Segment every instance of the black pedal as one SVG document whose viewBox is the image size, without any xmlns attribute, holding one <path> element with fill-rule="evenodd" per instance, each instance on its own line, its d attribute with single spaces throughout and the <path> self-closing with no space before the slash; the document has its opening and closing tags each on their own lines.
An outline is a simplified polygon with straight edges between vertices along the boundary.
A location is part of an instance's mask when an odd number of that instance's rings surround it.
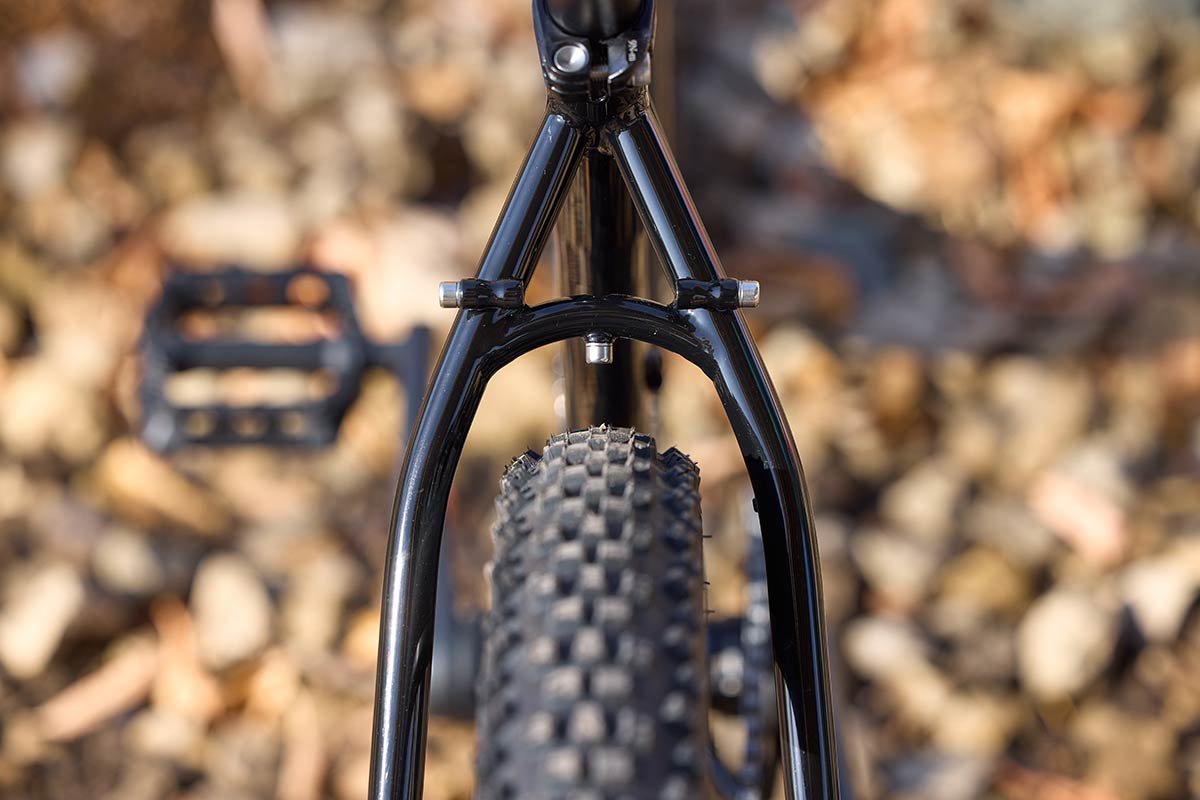
<svg viewBox="0 0 1200 800">
<path fill-rule="evenodd" d="M 402 382 L 408 399 L 410 427 L 426 385 L 431 335 L 426 327 L 415 327 L 406 341 L 386 344 L 369 341 L 358 327 L 349 280 L 344 275 L 303 267 L 284 272 L 262 273 L 233 268 L 211 273 L 174 272 L 165 282 L 160 300 L 147 315 L 143 340 L 143 372 L 140 390 L 143 438 L 155 451 L 172 451 L 188 445 L 225 446 L 253 444 L 314 449 L 331 444 L 346 413 L 359 392 L 364 371 L 371 366 L 387 369 Z M 172 378 L 188 370 L 212 370 L 219 374 L 237 370 L 288 370 L 308 375 L 324 389 L 316 396 L 280 403 L 258 401 L 240 405 L 223 402 L 173 402 L 168 385 Z M 218 322 L 222 315 L 254 312 L 263 309 L 292 309 L 317 315 L 332 332 L 326 337 L 313 336 L 301 341 L 256 341 L 238 334 L 221 334 Z M 197 336 L 188 326 L 203 316 L 215 332 Z"/>
</svg>

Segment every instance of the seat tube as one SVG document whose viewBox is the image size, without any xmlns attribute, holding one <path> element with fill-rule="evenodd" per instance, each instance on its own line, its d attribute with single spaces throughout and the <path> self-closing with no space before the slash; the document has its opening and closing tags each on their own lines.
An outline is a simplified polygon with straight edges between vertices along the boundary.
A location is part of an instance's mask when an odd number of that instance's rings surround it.
<svg viewBox="0 0 1200 800">
<path fill-rule="evenodd" d="M 591 149 L 584 160 L 563 206 L 556 230 L 554 250 L 558 292 L 566 296 L 647 295 L 647 246 L 635 208 L 612 156 Z M 613 364 L 595 365 L 586 363 L 583 339 L 568 340 L 563 346 L 563 383 L 568 427 L 574 429 L 606 423 L 645 430 L 647 423 L 643 344 L 619 338 L 614 342 Z"/>
</svg>

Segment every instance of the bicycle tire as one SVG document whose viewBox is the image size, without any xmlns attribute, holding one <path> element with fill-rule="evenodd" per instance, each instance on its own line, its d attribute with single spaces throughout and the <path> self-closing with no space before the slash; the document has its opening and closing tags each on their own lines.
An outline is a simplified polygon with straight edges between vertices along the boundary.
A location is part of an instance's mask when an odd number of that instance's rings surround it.
<svg viewBox="0 0 1200 800">
<path fill-rule="evenodd" d="M 708 689 L 698 468 L 675 448 L 658 455 L 653 438 L 623 428 L 597 427 L 551 437 L 541 456 L 530 452 L 516 459 L 502 477 L 494 534 L 496 549 L 492 564 L 493 604 L 485 622 L 484 660 L 478 687 L 478 798 L 698 798 L 706 795 Z"/>
</svg>

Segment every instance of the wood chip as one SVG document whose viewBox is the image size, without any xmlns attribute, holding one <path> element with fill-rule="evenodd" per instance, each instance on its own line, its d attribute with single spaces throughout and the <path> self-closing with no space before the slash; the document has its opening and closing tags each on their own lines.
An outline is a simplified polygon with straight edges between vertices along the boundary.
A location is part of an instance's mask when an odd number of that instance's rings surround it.
<svg viewBox="0 0 1200 800">
<path fill-rule="evenodd" d="M 36 711 L 42 733 L 48 741 L 62 742 L 76 739 L 98 728 L 111 718 L 135 708 L 143 703 L 149 694 L 157 671 L 158 658 L 156 645 L 149 639 L 138 635 L 121 647 L 112 658 L 99 668 L 69 686 L 39 707 Z"/>
</svg>

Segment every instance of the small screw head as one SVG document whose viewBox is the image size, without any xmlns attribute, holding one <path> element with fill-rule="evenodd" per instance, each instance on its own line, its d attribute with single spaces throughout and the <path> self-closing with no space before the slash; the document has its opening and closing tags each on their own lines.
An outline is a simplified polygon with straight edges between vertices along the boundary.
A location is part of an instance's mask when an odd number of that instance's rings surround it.
<svg viewBox="0 0 1200 800">
<path fill-rule="evenodd" d="M 596 365 L 605 365 L 614 363 L 613 348 L 613 338 L 605 334 L 594 334 L 587 335 L 585 342 L 585 353 L 586 363 Z"/>
<path fill-rule="evenodd" d="M 760 304 L 761 298 L 761 288 L 758 281 L 746 280 L 742 280 L 738 282 L 738 306 L 742 308 L 749 308 L 756 307 Z"/>
<path fill-rule="evenodd" d="M 559 71 L 568 74 L 577 74 L 588 68 L 590 61 L 590 55 L 587 48 L 583 45 L 578 43 L 572 43 L 561 46 L 555 53 L 553 59 L 555 68 Z"/>
<path fill-rule="evenodd" d="M 457 281 L 439 283 L 439 305 L 443 308 L 457 308 L 461 307 L 463 294 L 463 289 L 461 283 Z"/>
</svg>

